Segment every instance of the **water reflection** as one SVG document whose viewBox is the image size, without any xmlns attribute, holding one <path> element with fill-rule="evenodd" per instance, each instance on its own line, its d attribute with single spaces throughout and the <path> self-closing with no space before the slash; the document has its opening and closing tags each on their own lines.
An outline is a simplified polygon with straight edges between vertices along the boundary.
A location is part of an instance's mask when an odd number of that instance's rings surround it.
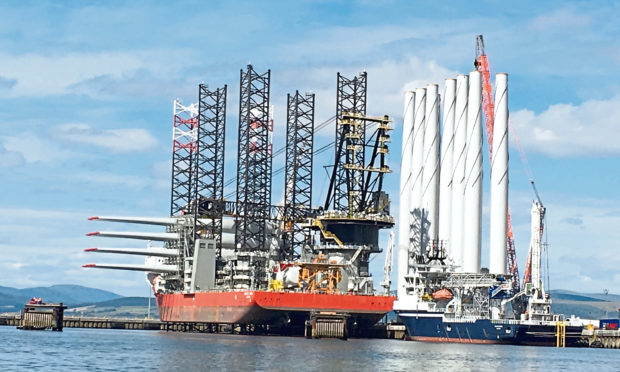
<svg viewBox="0 0 620 372">
<path fill-rule="evenodd" d="M 250 370 L 273 371 L 396 371 L 541 370 L 608 370 L 619 365 L 620 355 L 616 350 L 594 349 L 565 349 L 496 345 L 443 344 L 409 342 L 394 340 L 308 340 L 303 338 L 172 333 L 168 332 L 83 329 L 65 329 L 63 333 L 18 331 L 13 327 L 0 327 L 0 371 L 33 369 L 56 371 L 77 370 L 156 370 L 171 371 L 220 370 L 243 371 Z"/>
</svg>

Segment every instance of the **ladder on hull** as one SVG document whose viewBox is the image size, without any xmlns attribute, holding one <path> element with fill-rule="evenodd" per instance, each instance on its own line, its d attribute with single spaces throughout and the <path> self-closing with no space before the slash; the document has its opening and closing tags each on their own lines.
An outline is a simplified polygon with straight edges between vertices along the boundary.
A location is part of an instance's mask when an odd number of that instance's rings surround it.
<svg viewBox="0 0 620 372">
<path fill-rule="evenodd" d="M 556 347 L 562 347 L 562 348 L 566 347 L 566 322 L 564 321 L 557 321 L 556 324 Z"/>
</svg>

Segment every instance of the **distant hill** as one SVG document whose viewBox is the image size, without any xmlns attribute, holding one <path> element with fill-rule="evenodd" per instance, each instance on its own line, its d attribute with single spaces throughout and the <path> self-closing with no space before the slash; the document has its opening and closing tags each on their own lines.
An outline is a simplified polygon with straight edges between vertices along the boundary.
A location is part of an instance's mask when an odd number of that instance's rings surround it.
<svg viewBox="0 0 620 372">
<path fill-rule="evenodd" d="M 0 286 L 0 312 L 7 312 L 17 311 L 33 297 L 40 297 L 46 302 L 62 302 L 68 305 L 75 305 L 87 303 L 94 303 L 122 298 L 123 297 L 115 293 L 99 289 L 91 288 L 78 285 L 54 285 L 49 287 L 37 287 L 20 289 Z"/>
<path fill-rule="evenodd" d="M 563 314 L 567 317 L 574 315 L 583 319 L 593 319 L 614 318 L 618 318 L 617 306 L 612 305 L 610 306 L 597 306 L 593 303 L 583 302 L 575 302 L 553 301 L 552 306 L 552 310 L 554 313 Z M 615 304 L 613 303 L 597 302 L 596 304 Z"/>
<path fill-rule="evenodd" d="M 148 314 L 148 310 L 149 298 L 145 297 L 124 297 L 116 299 L 89 304 L 84 304 L 73 307 L 69 307 L 64 314 L 70 316 L 91 316 L 95 317 L 126 318 L 145 318 Z M 150 316 L 157 318 L 157 310 L 154 298 L 150 298 L 151 309 Z"/>
<path fill-rule="evenodd" d="M 579 295 L 588 297 L 596 299 L 603 301 L 620 302 L 620 295 L 611 293 L 607 294 L 601 293 L 582 293 L 566 290 L 550 290 L 551 295 L 555 297 L 556 295 L 560 294 L 575 295 Z"/>
<path fill-rule="evenodd" d="M 130 318 L 145 318 L 149 313 L 148 309 L 149 297 L 124 297 L 109 291 L 76 285 L 54 285 L 49 287 L 37 287 L 20 289 L 0 286 L 0 312 L 19 312 L 32 297 L 41 297 L 44 302 L 53 303 L 62 302 L 69 307 L 66 312 L 67 316 L 125 317 Z M 150 315 L 156 318 L 157 312 L 155 300 L 151 297 L 151 308 Z"/>
<path fill-rule="evenodd" d="M 586 319 L 618 318 L 618 308 L 620 308 L 620 295 L 612 294 L 595 294 L 581 293 L 565 290 L 551 290 L 550 295 L 552 302 L 552 312 L 559 313 L 569 316 L 574 315 Z"/>
<path fill-rule="evenodd" d="M 148 297 L 123 297 L 121 298 L 99 302 L 92 304 L 96 307 L 110 307 L 131 306 L 144 306 L 144 307 L 148 306 Z M 152 297 L 151 302 L 155 304 L 155 301 Z"/>
<path fill-rule="evenodd" d="M 13 312 L 18 310 L 22 308 L 25 303 L 24 299 L 20 296 L 12 295 L 2 291 L 2 287 L 0 287 L 0 313 L 5 312 Z"/>
<path fill-rule="evenodd" d="M 588 294 L 577 294 L 573 292 L 561 291 L 557 291 L 554 290 L 550 291 L 550 295 L 553 300 L 558 300 L 581 301 L 586 301 L 599 302 L 612 301 L 610 300 L 606 300 L 595 297 Z"/>
</svg>

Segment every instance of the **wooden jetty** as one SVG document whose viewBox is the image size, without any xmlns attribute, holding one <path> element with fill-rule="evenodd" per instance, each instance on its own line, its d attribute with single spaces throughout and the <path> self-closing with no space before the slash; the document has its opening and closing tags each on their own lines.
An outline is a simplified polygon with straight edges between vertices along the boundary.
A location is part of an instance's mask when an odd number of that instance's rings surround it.
<svg viewBox="0 0 620 372">
<path fill-rule="evenodd" d="M 157 319 L 119 318 L 87 317 L 64 316 L 62 323 L 62 327 L 67 328 L 88 328 L 128 330 L 153 330 L 179 332 L 189 332 L 257 335 L 264 334 L 274 334 L 287 335 L 287 333 L 275 327 L 252 325 L 239 325 L 208 323 L 192 323 L 162 322 Z M 374 326 L 366 332 L 355 337 L 370 338 L 395 339 L 403 339 L 405 332 L 405 327 L 402 325 L 382 323 Z M 7 313 L 5 314 L 0 314 L 0 326 L 20 326 L 22 323 L 22 314 Z"/>
<path fill-rule="evenodd" d="M 346 314 L 319 312 L 317 313 L 312 313 L 310 321 L 306 321 L 305 328 L 305 338 L 337 338 L 346 340 L 348 337 L 347 321 L 350 315 Z"/>
<path fill-rule="evenodd" d="M 608 330 L 604 329 L 588 330 L 587 329 L 583 331 L 583 338 L 582 340 L 585 344 L 585 346 L 599 348 L 609 348 L 620 349 L 620 330 Z"/>
<path fill-rule="evenodd" d="M 244 327 L 221 324 L 185 323 L 162 322 L 157 319 L 117 318 L 89 317 L 81 317 L 65 316 L 62 321 L 62 327 L 69 328 L 88 328 L 111 329 L 148 330 L 154 330 L 186 332 L 225 333 L 251 333 L 254 329 Z M 25 319 L 23 314 L 10 314 L 0 314 L 0 326 L 14 326 L 21 327 L 22 323 Z M 30 317 L 30 313 L 26 313 L 26 317 Z"/>
<path fill-rule="evenodd" d="M 41 330 L 50 329 L 54 331 L 62 331 L 64 325 L 63 321 L 64 317 L 64 311 L 67 307 L 63 305 L 63 302 L 58 304 L 29 304 L 25 305 L 21 313 L 20 320 L 17 328 L 25 330 Z"/>
</svg>

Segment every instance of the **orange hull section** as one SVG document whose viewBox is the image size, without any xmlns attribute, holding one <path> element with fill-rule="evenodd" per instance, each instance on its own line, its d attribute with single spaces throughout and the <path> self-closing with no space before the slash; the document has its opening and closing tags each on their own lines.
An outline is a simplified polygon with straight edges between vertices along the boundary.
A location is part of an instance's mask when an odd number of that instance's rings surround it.
<svg viewBox="0 0 620 372">
<path fill-rule="evenodd" d="M 364 313 L 379 313 L 384 314 L 392 310 L 393 304 L 395 297 L 387 296 L 373 296 L 338 294 L 323 294 L 309 293 L 287 292 L 255 292 L 255 298 L 258 305 L 262 308 L 276 310 L 305 311 L 328 311 L 341 312 Z"/>
<path fill-rule="evenodd" d="M 322 294 L 287 292 L 248 291 L 233 291 L 231 292 L 200 292 L 189 294 L 179 293 L 156 295 L 161 320 L 173 322 L 191 322 L 245 324 L 273 324 L 284 319 L 308 319 L 308 313 L 312 311 L 328 311 L 349 313 L 356 321 L 373 324 L 393 308 L 394 296 L 373 296 L 338 294 Z"/>
</svg>

